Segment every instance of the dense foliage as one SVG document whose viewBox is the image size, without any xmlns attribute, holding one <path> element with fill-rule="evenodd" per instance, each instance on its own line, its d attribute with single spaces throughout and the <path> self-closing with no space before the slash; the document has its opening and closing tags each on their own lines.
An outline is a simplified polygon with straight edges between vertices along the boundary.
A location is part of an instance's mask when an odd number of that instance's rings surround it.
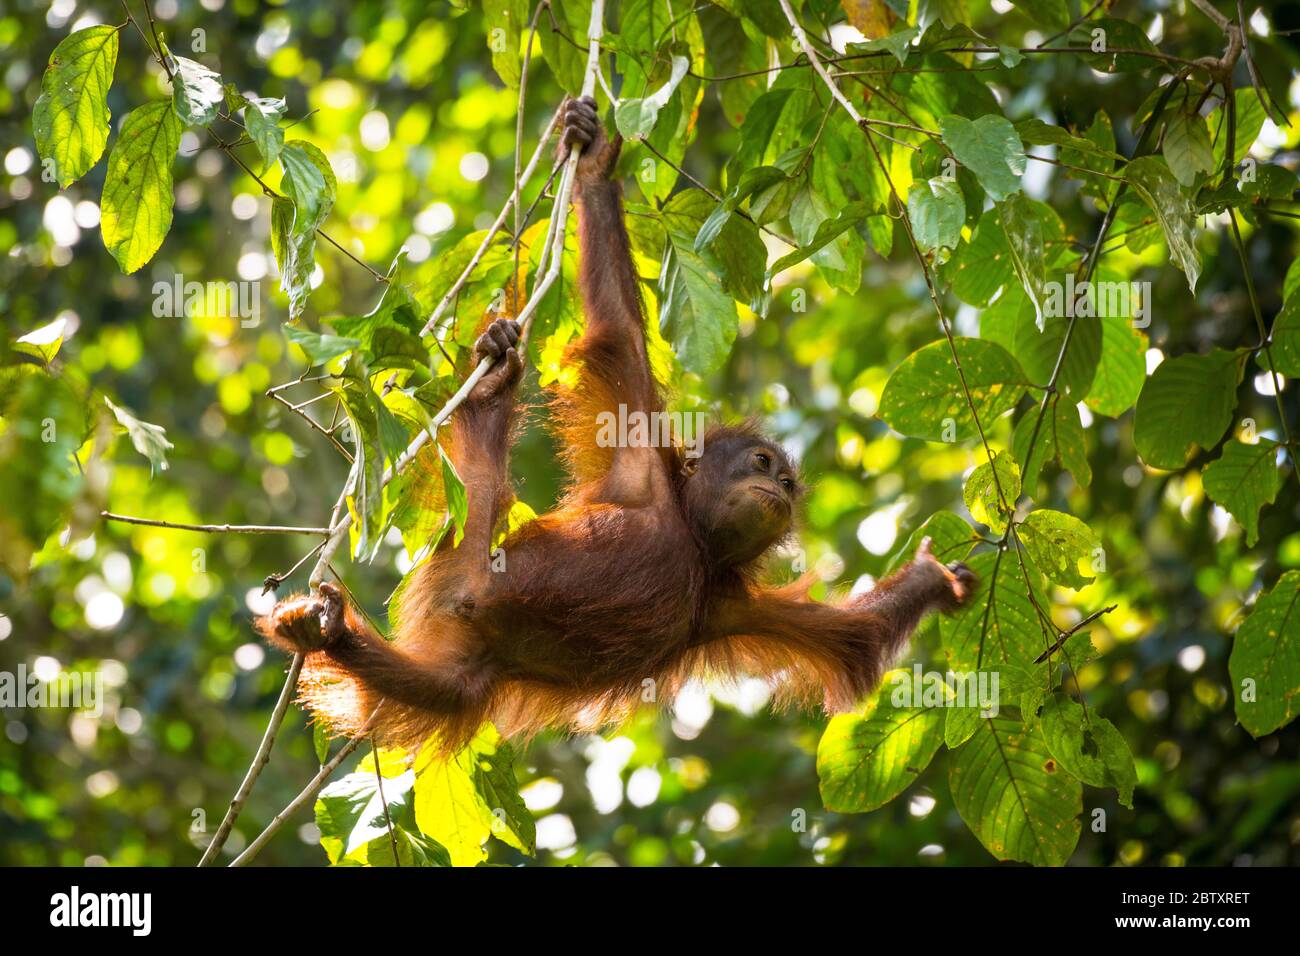
<svg viewBox="0 0 1300 956">
<path fill-rule="evenodd" d="M 923 627 L 903 668 L 852 715 L 772 715 L 763 683 L 707 684 L 602 736 L 507 745 L 490 725 L 454 760 L 360 747 L 316 801 L 261 851 L 262 862 L 436 865 L 499 862 L 670 864 L 929 863 L 1295 863 L 1299 846 L 1300 476 L 1295 460 L 1300 366 L 1295 37 L 1300 11 L 1147 0 L 714 1 L 626 0 L 605 9 L 597 100 L 627 141 L 620 163 L 656 370 L 677 392 L 674 410 L 766 417 L 812 484 L 796 543 L 771 564 L 774 579 L 815 568 L 830 589 L 869 586 L 931 537 L 944 560 L 966 559 L 982 582 L 963 610 Z M 0 178 L 0 462 L 0 670 L 101 675 L 101 714 L 5 701 L 0 766 L 0 860 L 11 863 L 191 864 L 211 838 L 281 691 L 283 666 L 251 636 L 250 616 L 306 581 L 326 529 L 346 516 L 346 545 L 327 562 L 378 623 L 425 544 L 464 524 L 464 487 L 434 444 L 405 455 L 461 386 L 481 316 L 522 306 L 539 282 L 560 181 L 539 138 L 563 96 L 583 89 L 590 0 L 260 5 L 244 0 L 50 6 L 21 1 L 0 19 L 5 173 Z M 338 749 L 293 710 L 225 850 L 236 855 Z M 582 322 L 570 235 L 553 285 L 534 308 L 528 392 L 540 404 Z M 539 409 L 514 455 L 514 527 L 555 502 L 561 474 Z M 996 709 L 933 677 L 949 670 L 995 677 Z M 104 520 L 101 511 L 176 525 L 267 525 L 304 534 L 198 530 Z M 489 230 L 536 147 L 543 157 L 498 231 Z"/>
</svg>

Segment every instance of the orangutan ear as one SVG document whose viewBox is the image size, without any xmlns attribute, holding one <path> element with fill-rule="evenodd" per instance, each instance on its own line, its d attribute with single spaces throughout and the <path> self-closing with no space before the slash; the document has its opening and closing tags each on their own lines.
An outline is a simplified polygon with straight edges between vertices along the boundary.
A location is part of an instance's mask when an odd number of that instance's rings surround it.
<svg viewBox="0 0 1300 956">
<path fill-rule="evenodd" d="M 697 457 L 684 457 L 682 465 L 682 474 L 687 477 L 691 477 L 698 471 L 700 459 L 697 455 Z"/>
</svg>

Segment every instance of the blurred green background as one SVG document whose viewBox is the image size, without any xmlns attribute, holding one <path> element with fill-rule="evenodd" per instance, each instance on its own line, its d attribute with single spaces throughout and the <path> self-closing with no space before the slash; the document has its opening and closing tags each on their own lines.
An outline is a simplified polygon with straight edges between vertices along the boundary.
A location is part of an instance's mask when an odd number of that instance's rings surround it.
<svg viewBox="0 0 1300 956">
<path fill-rule="evenodd" d="M 105 163 L 63 192 L 40 179 L 29 118 L 49 52 L 73 26 L 122 21 L 119 4 L 6 0 L 0 20 L 0 309 L 8 340 L 62 317 L 69 321 L 61 360 L 140 418 L 163 426 L 174 445 L 168 470 L 154 473 L 123 437 L 114 441 L 106 502 L 112 511 L 178 522 L 324 524 L 347 469 L 329 442 L 263 394 L 304 371 L 280 332 L 285 306 L 272 275 L 269 199 L 208 141 L 187 133 L 176 163 L 176 221 L 158 256 L 135 276 L 122 276 L 98 238 L 98 201 Z M 308 538 L 203 534 L 99 523 L 75 540 L 50 539 L 24 583 L 0 575 L 0 666 L 101 670 L 108 698 L 99 719 L 56 709 L 9 709 L 0 714 L 0 864 L 192 865 L 199 857 L 196 811 L 214 830 L 251 757 L 283 680 L 283 660 L 263 649 L 249 626 L 266 575 L 287 572 L 312 544 Z M 1076 864 L 1295 864 L 1300 857 L 1300 725 L 1254 741 L 1234 720 L 1226 661 L 1244 604 L 1283 569 L 1300 567 L 1300 497 L 1292 480 L 1262 516 L 1258 546 L 1246 549 L 1240 528 L 1204 497 L 1198 473 L 1149 472 L 1136 460 L 1131 416 L 1086 422 L 1093 484 L 1083 489 L 1061 474 L 1045 504 L 1080 516 L 1106 540 L 1108 570 L 1086 591 L 1057 597 L 1082 610 L 1118 603 L 1091 631 L 1102 656 L 1077 675 L 1088 703 L 1117 724 L 1139 760 L 1134 810 L 1088 787 Z M 494 74 L 478 5 L 416 2 L 296 3 L 155 0 L 159 25 L 179 53 L 203 30 L 204 59 L 244 90 L 287 99 L 295 133 L 324 149 L 340 178 L 329 232 L 381 272 L 404 244 L 417 268 L 490 223 L 511 188 L 517 99 Z M 541 864 L 709 865 L 984 864 L 992 861 L 952 808 L 942 753 L 902 797 L 875 813 L 847 817 L 822 810 L 814 763 L 824 716 L 770 714 L 763 685 L 693 689 L 672 714 L 646 715 L 601 737 L 543 737 L 523 751 L 515 767 L 538 825 Z M 879 574 L 905 537 L 937 509 L 961 510 L 962 476 L 979 461 L 974 448 L 900 439 L 873 415 L 885 380 L 902 358 L 939 335 L 920 275 L 901 240 L 889 261 L 869 256 L 858 294 L 835 293 L 806 266 L 789 277 L 766 320 L 746 315 L 728 365 L 707 379 L 677 375 L 690 400 L 721 415 L 761 414 L 797 455 L 814 486 L 799 528 L 806 559 L 836 585 Z M 1206 268 L 1195 298 L 1157 248 L 1113 254 L 1155 285 L 1151 346 L 1168 354 L 1255 341 L 1241 269 L 1221 221 L 1207 220 L 1200 245 Z M 1121 152 L 1133 148 L 1129 119 L 1151 85 L 1097 74 L 1072 57 L 1028 62 L 999 93 L 1006 114 L 1086 126 L 1103 106 L 1114 119 Z M 237 852 L 316 771 L 311 730 L 294 709 L 228 847 Z M 260 327 L 220 315 L 155 318 L 150 287 L 179 273 L 197 279 L 266 281 Z M 1113 8 L 1181 56 L 1218 53 L 1222 37 L 1184 5 L 1144 0 Z M 1250 266 L 1268 316 L 1280 305 L 1283 274 L 1297 252 L 1297 221 L 1270 217 L 1247 229 Z M 368 272 L 322 245 L 322 281 L 309 301 L 307 319 L 370 311 L 381 290 Z M 718 192 L 738 140 L 714 86 L 706 92 L 684 167 Z M 512 460 L 520 497 L 539 512 L 555 500 L 561 476 L 537 414 Z M 137 33 L 125 30 L 110 102 L 114 119 L 168 90 Z M 1033 163 L 1025 187 L 1060 213 L 1071 236 L 1090 241 L 1100 219 L 1073 182 Z M 387 544 L 372 566 L 338 564 L 352 590 L 375 617 L 406 566 L 400 545 Z M 310 814 L 303 811 L 259 857 L 263 864 L 323 864 Z M 530 71 L 525 156 L 563 93 L 541 60 Z M 1019 12 L 969 1 L 972 25 L 1006 44 L 1036 42 Z M 1255 155 L 1296 167 L 1296 83 L 1291 85 L 1292 128 L 1266 126 Z M 1273 399 L 1250 365 L 1240 399 L 1265 431 L 1277 428 Z M 1273 3 L 1263 29 L 1300 27 L 1300 7 Z M 931 659 L 939 644 L 931 624 L 913 641 L 913 658 Z M 978 315 L 954 308 L 958 328 L 973 334 Z M 1296 37 L 1282 36 L 1275 48 L 1293 66 Z M 1089 829 L 1093 807 L 1107 810 L 1106 832 Z M 492 841 L 493 862 L 525 859 Z M 807 311 L 791 311 L 795 285 L 809 294 Z M 1010 441 L 1006 419 L 993 426 L 995 442 Z M 0 507 L 23 509 L 21 486 Z M 1299 411 L 1294 387 L 1285 398 L 1293 422 Z M 284 587 L 306 587 L 303 568 Z"/>
</svg>

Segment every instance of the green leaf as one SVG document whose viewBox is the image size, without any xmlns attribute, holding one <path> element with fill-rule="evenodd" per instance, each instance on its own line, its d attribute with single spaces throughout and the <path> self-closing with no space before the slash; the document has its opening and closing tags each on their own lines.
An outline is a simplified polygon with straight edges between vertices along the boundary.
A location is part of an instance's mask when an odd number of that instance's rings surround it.
<svg viewBox="0 0 1300 956">
<path fill-rule="evenodd" d="M 1300 294 L 1288 294 L 1285 303 L 1275 319 L 1271 335 L 1272 341 L 1271 352 L 1278 372 L 1291 376 L 1300 376 Z M 1287 278 L 1290 282 L 1293 273 L 1300 282 L 1300 258 L 1288 271 Z"/>
<path fill-rule="evenodd" d="M 1090 568 L 1096 550 L 1101 544 L 1088 525 L 1071 515 L 1048 509 L 1033 511 L 1018 527 L 1017 533 L 1036 566 L 1053 581 L 1076 590 L 1086 586 L 1094 579 L 1080 571 L 1080 564 Z"/>
<path fill-rule="evenodd" d="M 1119 19 L 1104 17 L 1086 20 L 1070 32 L 1068 41 L 1071 46 L 1086 47 L 1091 51 L 1081 54 L 1083 60 L 1094 69 L 1104 72 L 1141 72 L 1156 66 L 1159 61 L 1152 57 L 1122 51 L 1140 51 L 1147 54 L 1159 54 L 1158 50 L 1138 24 Z"/>
<path fill-rule="evenodd" d="M 1008 509 L 1013 511 L 1021 490 L 1021 480 L 1019 468 L 1014 458 L 1006 452 L 998 452 L 992 462 L 986 461 L 973 470 L 964 487 L 963 498 L 974 519 L 986 525 L 997 534 L 1005 532 L 1008 520 Z"/>
<path fill-rule="evenodd" d="M 43 160 L 53 160 L 56 178 L 61 188 L 70 185 L 93 167 L 102 154 L 110 132 L 110 113 L 107 98 L 113 79 L 119 44 L 119 26 L 97 25 L 71 33 L 61 41 L 51 55 L 41 83 L 41 93 L 33 107 L 33 132 L 38 153 Z"/>
<path fill-rule="evenodd" d="M 768 269 L 768 276 L 774 276 L 791 266 L 811 257 L 815 263 L 834 269 L 842 269 L 846 264 L 842 248 L 834 244 L 845 233 L 856 226 L 870 212 L 864 203 L 855 202 L 840 210 L 837 215 L 818 220 L 815 213 L 811 213 L 803 222 L 804 235 L 798 248 L 775 261 Z M 825 210 L 825 204 L 818 204 L 809 190 L 801 190 L 796 200 L 806 210 L 816 207 Z"/>
<path fill-rule="evenodd" d="M 313 742 L 313 749 L 319 764 L 324 765 L 328 758 L 330 747 L 330 734 L 325 724 L 321 722 L 316 722 L 312 724 Z"/>
<path fill-rule="evenodd" d="M 1129 745 L 1111 722 L 1092 711 L 1085 712 L 1080 704 L 1069 698 L 1058 694 L 1048 700 L 1042 712 L 1042 732 L 1049 749 L 1063 769 L 1084 783 L 1095 787 L 1116 789 L 1122 805 L 1131 809 L 1134 789 L 1137 783 L 1137 772 Z"/>
<path fill-rule="evenodd" d="M 491 829 L 494 836 L 528 855 L 534 855 L 536 840 L 535 821 L 519 792 L 518 782 L 513 768 L 514 754 L 513 748 L 501 739 L 493 727 L 489 726 L 475 741 L 476 768 L 475 783 L 480 798 L 492 817 Z"/>
<path fill-rule="evenodd" d="M 522 73 L 522 59 L 521 50 L 523 34 L 528 22 L 528 4 L 523 0 L 483 0 L 483 21 L 494 70 L 505 84 L 512 89 L 518 89 Z"/>
<path fill-rule="evenodd" d="M 438 447 L 441 462 L 444 494 L 455 529 L 454 544 L 458 546 L 463 538 L 464 530 L 468 515 L 468 507 L 466 489 L 450 458 L 446 454 L 441 445 Z"/>
<path fill-rule="evenodd" d="M 1214 169 L 1214 157 L 1205 120 L 1199 116 L 1178 111 L 1168 112 L 1162 152 L 1173 174 L 1180 184 L 1189 188 L 1195 183 L 1199 174 L 1208 173 Z"/>
<path fill-rule="evenodd" d="M 1065 353 L 1056 383 L 1058 389 L 1072 401 L 1078 401 L 1088 394 L 1099 366 L 1102 344 L 1102 329 L 1098 318 L 1077 317 L 1073 322 L 1069 348 Z M 1063 314 L 1053 314 L 1044 319 L 1041 331 L 1030 322 L 1016 327 L 1013 350 L 1031 381 L 1044 385 L 1049 381 L 1060 357 L 1071 320 Z"/>
<path fill-rule="evenodd" d="M 695 252 L 695 239 L 704 221 L 703 209 L 711 207 L 712 200 L 700 190 L 690 189 L 676 194 L 664 208 L 662 217 L 669 239 L 659 278 L 660 330 L 672 344 L 679 360 L 686 369 L 703 374 L 718 368 L 726 359 L 736 335 L 739 321 L 734 301 L 726 291 L 722 262 L 709 250 Z"/>
<path fill-rule="evenodd" d="M 1130 162 L 1124 169 L 1125 178 L 1155 215 L 1162 229 L 1170 255 L 1176 265 L 1185 273 L 1190 290 L 1194 293 L 1200 272 L 1200 261 L 1195 246 L 1193 209 L 1189 200 L 1180 189 L 1164 160 L 1153 156 L 1144 156 Z"/>
<path fill-rule="evenodd" d="M 949 785 L 957 811 L 987 850 L 999 860 L 1016 860 L 1037 865 L 1063 866 L 1074 850 L 1081 832 L 1082 790 L 1077 780 L 1062 772 L 1040 732 L 1010 715 L 983 719 L 968 743 L 956 752 L 949 765 Z"/>
<path fill-rule="evenodd" d="M 1148 343 L 1145 334 L 1134 328 L 1131 320 L 1124 316 L 1105 316 L 1100 319 L 1101 335 L 1100 353 L 1085 402 L 1090 409 L 1105 416 L 1119 417 L 1137 401 L 1146 379 L 1145 355 Z"/>
<path fill-rule="evenodd" d="M 170 228 L 174 201 L 172 164 L 180 143 L 182 126 L 168 101 L 156 101 L 135 109 L 126 116 L 117 140 L 110 154 L 101 200 L 101 232 L 106 246 L 124 274 L 133 273 L 150 260 L 157 251 Z"/>
<path fill-rule="evenodd" d="M 953 250 L 959 245 L 965 218 L 965 203 L 963 195 L 956 181 L 939 178 L 932 178 L 927 181 L 913 183 L 908 195 L 908 213 L 914 236 L 923 251 Z"/>
<path fill-rule="evenodd" d="M 1043 413 L 1043 419 L 1030 457 L 1029 442 L 1040 414 L 1037 406 L 1023 416 L 1016 426 L 1012 445 L 1017 461 L 1024 462 L 1023 483 L 1026 492 L 1034 497 L 1042 465 L 1055 460 L 1073 475 L 1077 484 L 1084 489 L 1092 483 L 1092 473 L 1087 454 L 1084 432 L 1077 406 L 1069 400 L 1063 400 L 1059 393 L 1051 398 Z"/>
<path fill-rule="evenodd" d="M 622 99 L 615 108 L 615 122 L 620 134 L 629 139 L 641 139 L 648 135 L 654 128 L 660 112 L 666 105 L 686 74 L 691 63 L 685 56 L 673 56 L 671 62 L 671 75 L 668 81 L 648 97 Z"/>
<path fill-rule="evenodd" d="M 940 118 L 940 130 L 944 141 L 959 163 L 973 171 L 991 198 L 998 202 L 1021 190 L 1020 177 L 1025 172 L 1026 160 L 1022 144 L 1014 126 L 1002 116 L 986 115 L 972 121 L 958 115 L 949 115 Z"/>
<path fill-rule="evenodd" d="M 402 824 L 411 821 L 411 793 L 416 777 L 414 771 L 395 765 L 395 761 L 381 759 L 380 766 L 384 774 L 381 794 L 373 756 L 367 756 L 355 771 L 332 783 L 322 790 L 315 803 L 315 821 L 320 833 L 320 843 L 332 864 L 348 862 L 386 866 L 392 865 L 393 837 L 399 837 L 398 859 L 408 863 L 402 856 L 399 833 Z M 437 857 L 436 844 L 431 841 L 424 845 L 420 857 Z M 394 823 L 394 832 L 390 837 L 389 820 Z"/>
<path fill-rule="evenodd" d="M 1266 115 L 1253 88 L 1249 86 L 1235 89 L 1234 96 L 1236 123 L 1234 134 L 1233 165 L 1238 166 L 1246 156 L 1262 130 Z M 1225 116 L 1218 124 L 1213 149 L 1213 169 L 1222 168 L 1227 150 L 1227 124 Z"/>
<path fill-rule="evenodd" d="M 581 94 L 587 56 L 585 49 L 576 49 L 570 41 L 575 41 L 585 47 L 590 23 L 590 4 L 575 0 L 551 0 L 550 6 L 559 30 L 551 29 L 546 18 L 540 22 L 537 34 L 543 56 L 563 90 L 574 97 Z M 626 32 L 626 22 L 622 26 Z"/>
<path fill-rule="evenodd" d="M 1187 354 L 1164 361 L 1148 379 L 1137 402 L 1134 429 L 1134 442 L 1141 457 L 1149 466 L 1171 470 L 1183 467 L 1198 448 L 1213 448 L 1230 425 L 1245 362 L 1245 353 L 1214 349 L 1207 355 Z"/>
<path fill-rule="evenodd" d="M 1054 33 L 1064 30 L 1070 22 L 1070 16 L 1065 0 L 1014 0 L 1014 5 L 1025 13 L 1037 25 L 1045 27 Z"/>
<path fill-rule="evenodd" d="M 282 328 L 286 338 L 303 349 L 312 365 L 323 364 L 348 353 L 359 347 L 361 343 L 358 339 L 326 334 L 315 333 L 307 329 L 285 324 Z"/>
<path fill-rule="evenodd" d="M 897 59 L 900 66 L 905 65 L 912 43 L 921 32 L 921 28 L 917 26 L 903 28 L 898 31 L 868 42 L 850 44 L 846 52 L 851 55 L 881 51 L 886 51 L 890 53 Z"/>
<path fill-rule="evenodd" d="M 975 425 L 947 341 L 939 341 L 926 346 L 908 356 L 891 375 L 882 394 L 878 415 L 892 428 L 903 435 L 935 441 L 951 440 L 960 441 L 977 436 Z M 981 422 L 987 429 L 996 418 L 1015 406 L 1028 384 L 1016 360 L 1000 346 L 988 341 L 959 337 L 954 340 L 972 402 Z"/>
<path fill-rule="evenodd" d="M 965 302 L 978 307 L 988 306 L 999 289 L 1016 277 L 1005 233 L 995 207 L 984 212 L 969 241 L 960 246 L 944 272 L 955 294 Z"/>
<path fill-rule="evenodd" d="M 280 188 L 292 205 L 292 213 L 279 201 L 273 207 L 273 239 L 281 275 L 281 287 L 289 295 L 289 320 L 296 320 L 304 308 L 310 289 L 310 280 L 313 269 L 316 231 L 327 217 L 335 201 L 337 186 L 335 177 L 325 156 L 317 147 L 304 141 L 296 140 L 284 144 L 278 157 L 284 173 Z"/>
<path fill-rule="evenodd" d="M 59 318 L 16 339 L 13 345 L 13 351 L 31 356 L 39 360 L 41 364 L 48 365 L 57 355 L 64 340 L 63 333 L 67 323 L 67 319 Z"/>
<path fill-rule="evenodd" d="M 817 771 L 823 803 L 828 810 L 849 813 L 867 812 L 889 803 L 917 778 L 930 762 L 943 739 L 945 708 L 895 704 L 894 699 L 898 694 L 890 689 L 899 680 L 911 682 L 911 672 L 898 670 L 885 676 L 877 693 L 856 713 L 835 715 L 826 728 L 817 749 Z"/>
<path fill-rule="evenodd" d="M 118 422 L 126 431 L 130 437 L 134 448 L 151 462 L 151 476 L 155 470 L 166 471 L 169 467 L 166 457 L 167 452 L 175 447 L 166 437 L 165 429 L 160 426 L 139 420 L 126 410 L 116 405 L 105 395 L 104 400 Z"/>
<path fill-rule="evenodd" d="M 1256 444 L 1245 444 L 1235 439 L 1225 442 L 1222 455 L 1205 468 L 1203 476 L 1203 488 L 1210 498 L 1230 512 L 1244 529 L 1247 547 L 1253 547 L 1258 539 L 1258 514 L 1263 505 L 1273 503 L 1282 485 L 1282 474 L 1277 463 L 1279 443 L 1261 437 Z"/>
<path fill-rule="evenodd" d="M 284 130 L 280 128 L 279 121 L 286 112 L 286 101 L 281 99 L 254 97 L 245 100 L 243 111 L 244 123 L 249 136 L 253 141 L 262 157 L 265 167 L 269 167 L 277 161 L 284 144 Z"/>
<path fill-rule="evenodd" d="M 1236 632 L 1229 660 L 1237 719 L 1254 738 L 1262 737 L 1290 723 L 1300 706 L 1300 571 L 1290 570 L 1283 574 L 1273 589 L 1259 598 L 1253 610 Z"/>
<path fill-rule="evenodd" d="M 944 725 L 944 744 L 951 750 L 955 750 L 969 740 L 979 728 L 981 719 L 979 707 L 947 707 Z"/>
<path fill-rule="evenodd" d="M 1037 328 L 1041 331 L 1044 327 L 1043 303 L 1045 298 L 1046 268 L 1044 249 L 1043 223 L 1030 200 L 1018 193 L 1009 197 L 998 205 L 1000 219 L 1006 236 L 1013 269 L 1034 309 Z"/>
<path fill-rule="evenodd" d="M 205 126 L 217 118 L 218 111 L 224 100 L 224 92 L 219 75 L 199 62 L 179 56 L 173 56 L 175 67 L 172 80 L 173 88 L 173 104 L 177 115 L 185 124 L 193 126 Z"/>
<path fill-rule="evenodd" d="M 495 728 L 490 723 L 483 726 L 470 744 L 450 757 L 438 755 L 436 739 L 425 744 L 415 763 L 414 805 L 416 822 L 421 833 L 434 839 L 448 850 L 453 866 L 475 865 L 485 859 L 484 842 L 490 834 L 530 853 L 535 838 L 531 825 L 522 819 L 529 814 L 517 797 L 508 800 L 504 791 L 512 787 L 512 778 L 507 779 L 502 762 L 510 759 L 510 750 L 504 747 Z"/>
</svg>

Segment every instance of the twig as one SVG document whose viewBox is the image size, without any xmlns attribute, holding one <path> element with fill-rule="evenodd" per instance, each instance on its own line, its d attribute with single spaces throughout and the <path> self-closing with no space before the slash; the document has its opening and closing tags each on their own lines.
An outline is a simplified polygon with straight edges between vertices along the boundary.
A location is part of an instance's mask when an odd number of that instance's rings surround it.
<svg viewBox="0 0 1300 956">
<path fill-rule="evenodd" d="M 279 729 L 289 705 L 304 661 L 304 654 L 298 653 L 293 656 L 287 677 L 259 747 L 240 786 L 236 792 L 217 832 L 205 851 L 198 865 L 202 867 L 210 865 L 220 852 L 232 829 L 254 784 L 269 761 L 270 753 Z"/>
<path fill-rule="evenodd" d="M 1035 660 L 1034 664 L 1040 664 L 1046 661 L 1052 654 L 1061 649 L 1070 637 L 1101 616 L 1116 609 L 1118 605 L 1111 605 L 1094 612 L 1076 624 L 1067 631 L 1060 633 L 1056 642 Z"/>
<path fill-rule="evenodd" d="M 510 194 L 493 224 L 489 228 L 478 249 L 459 277 L 439 302 L 421 330 L 421 337 L 434 329 L 448 306 L 455 298 L 481 260 L 518 198 L 519 189 L 515 188 Z M 559 121 L 562 106 L 556 110 L 547 126 L 535 151 L 523 173 L 524 181 L 530 179 Z"/>
<path fill-rule="evenodd" d="M 354 462 L 354 457 L 331 432 L 323 427 L 310 415 L 303 410 L 303 406 L 290 403 L 274 390 L 269 390 L 265 393 L 273 399 L 283 405 L 306 421 L 309 425 L 330 440 L 336 448 L 350 463 Z M 332 393 L 327 393 L 311 401 L 326 397 Z"/>
<path fill-rule="evenodd" d="M 373 712 L 361 732 L 347 741 L 329 762 L 323 765 L 307 786 L 282 810 L 278 813 L 267 826 L 229 866 L 233 867 L 244 867 L 254 858 L 289 817 L 300 808 L 315 798 L 327 779 L 338 767 L 365 739 L 374 718 Z"/>
<path fill-rule="evenodd" d="M 331 529 L 323 527 L 299 527 L 291 526 L 191 524 L 165 521 L 122 515 L 102 510 L 100 516 L 107 520 L 130 524 L 181 530 L 216 533 L 277 534 L 311 535 L 328 536 Z"/>
<path fill-rule="evenodd" d="M 386 825 L 392 848 L 395 867 L 400 869 L 401 865 L 398 846 L 391 816 L 383 788 L 383 776 L 380 766 L 378 748 L 372 735 L 370 740 L 375 767 L 377 790 L 383 809 Z"/>
</svg>

